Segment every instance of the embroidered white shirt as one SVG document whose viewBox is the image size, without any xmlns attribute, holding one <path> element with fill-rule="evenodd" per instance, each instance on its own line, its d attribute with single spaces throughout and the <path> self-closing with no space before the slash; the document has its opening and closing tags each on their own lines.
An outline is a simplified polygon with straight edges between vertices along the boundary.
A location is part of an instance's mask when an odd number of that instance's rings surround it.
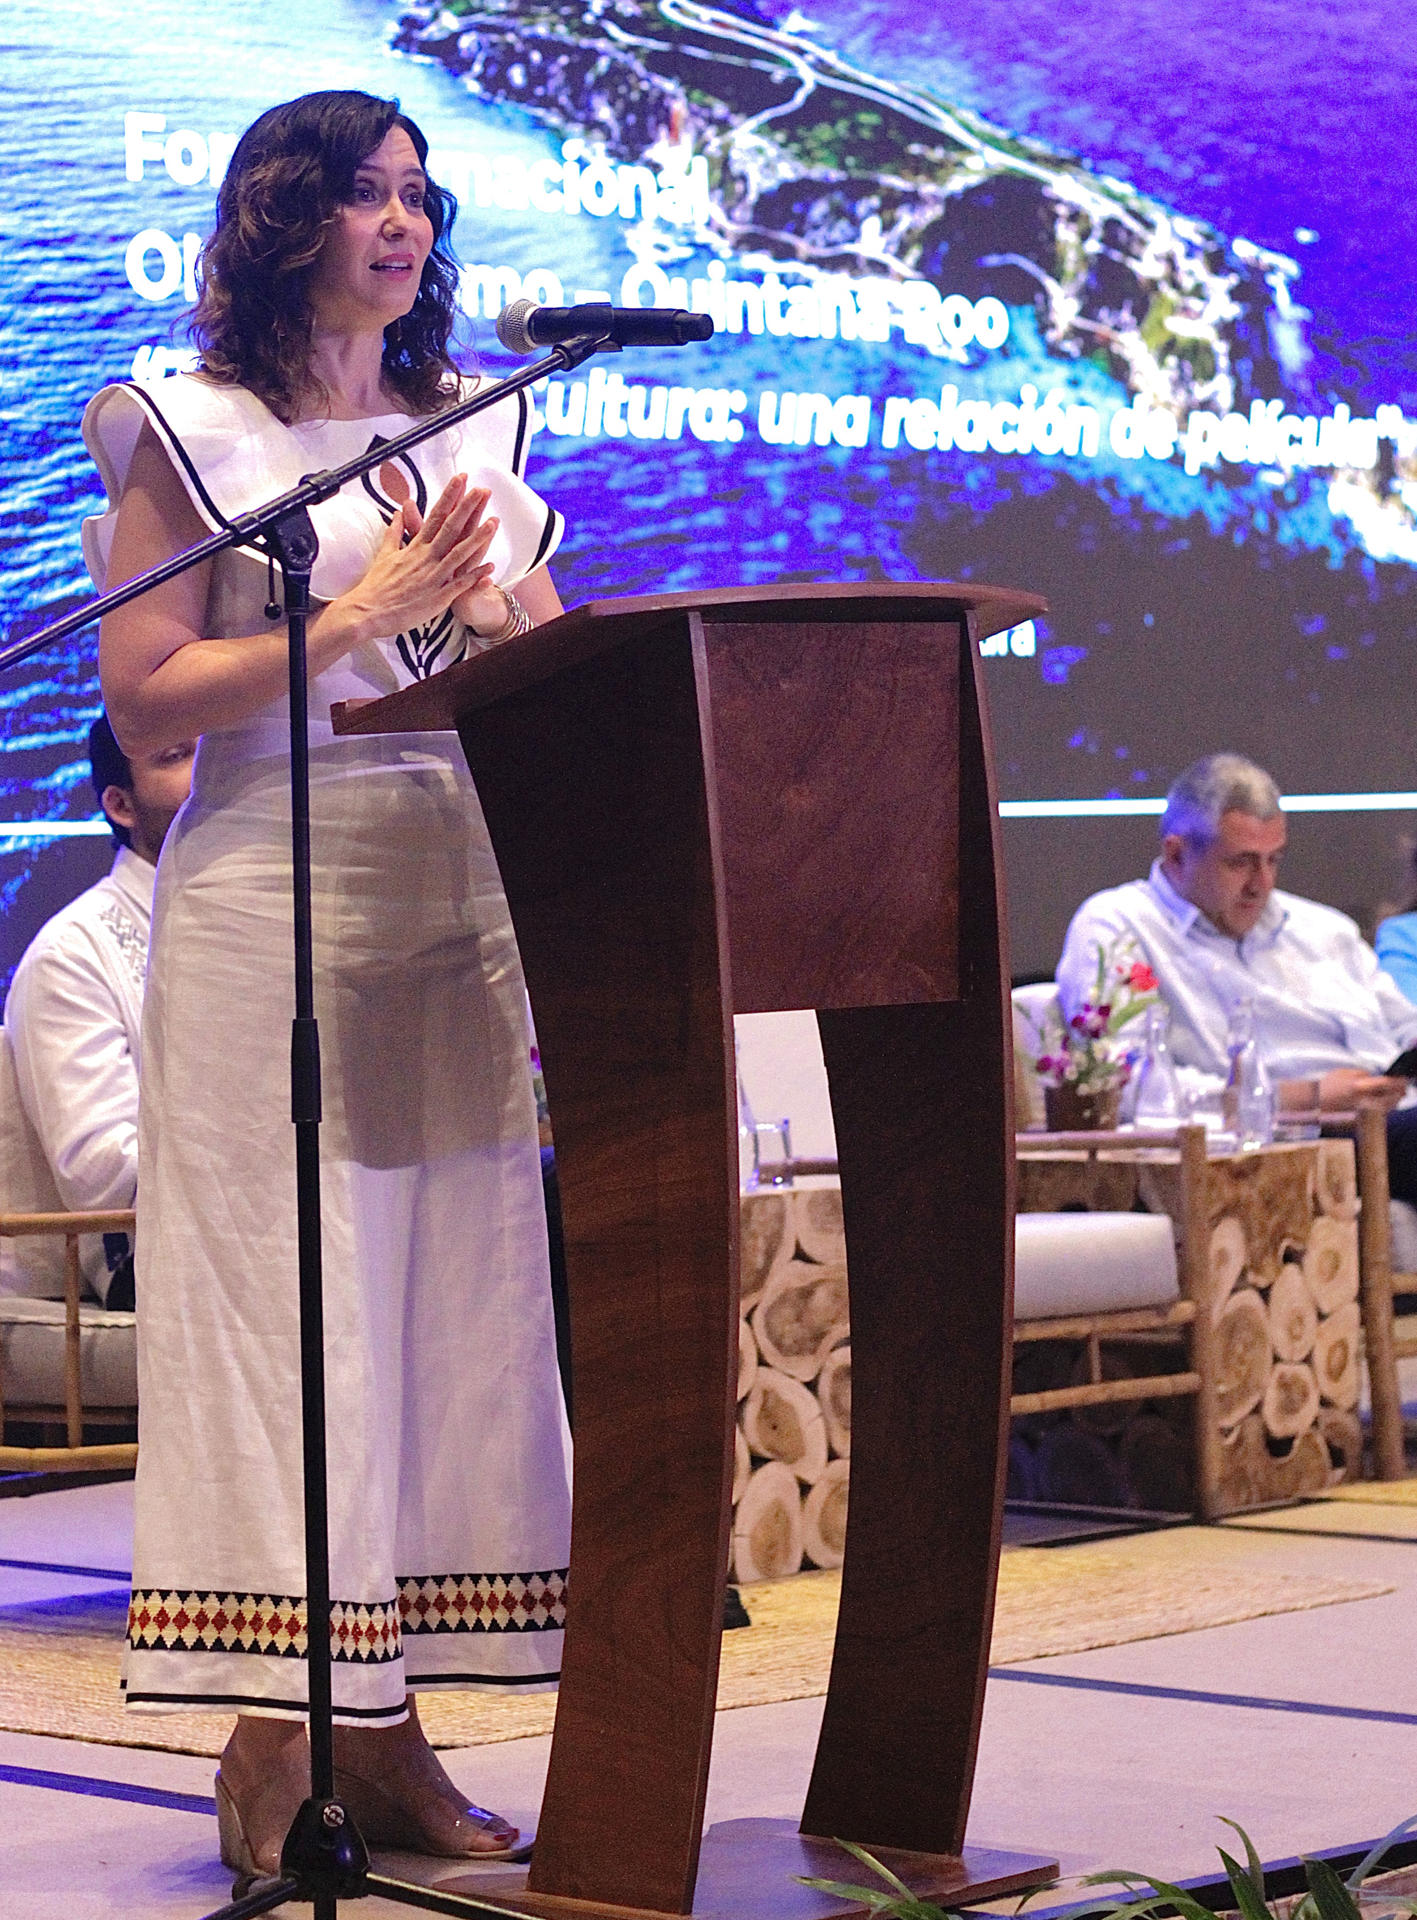
<svg viewBox="0 0 1417 1920">
<path fill-rule="evenodd" d="M 66 1206 L 74 1208 L 131 1207 L 137 1188 L 138 1050 L 156 868 L 125 847 L 118 852 L 111 873 L 46 922 L 21 958 L 5 1004 L 4 1025 L 12 1048 L 22 1102 L 42 1144 Z"/>
<path fill-rule="evenodd" d="M 1084 902 L 1069 927 L 1056 974 L 1065 1015 L 1070 1018 L 1094 987 L 1099 943 L 1108 950 L 1130 935 L 1136 957 L 1151 966 L 1171 1015 L 1171 1047 L 1189 1093 L 1204 1100 L 1222 1088 L 1228 1071 L 1226 1039 L 1231 1009 L 1242 996 L 1252 997 L 1264 1059 L 1275 1080 L 1310 1078 L 1343 1066 L 1381 1073 L 1404 1048 L 1417 1042 L 1417 1011 L 1387 974 L 1351 919 L 1333 909 L 1275 889 L 1254 929 L 1239 940 L 1222 932 L 1170 885 L 1157 860 L 1147 878 L 1104 891 Z"/>
</svg>

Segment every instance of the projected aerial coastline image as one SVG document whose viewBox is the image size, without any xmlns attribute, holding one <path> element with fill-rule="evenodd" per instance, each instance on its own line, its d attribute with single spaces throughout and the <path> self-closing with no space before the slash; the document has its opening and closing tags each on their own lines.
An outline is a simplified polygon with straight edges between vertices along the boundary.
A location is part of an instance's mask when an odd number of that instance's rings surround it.
<svg viewBox="0 0 1417 1920">
<path fill-rule="evenodd" d="M 917 11 L 838 0 L 804 15 L 764 4 L 709 8 L 688 0 L 455 0 L 443 7 L 314 0 L 298 22 L 276 4 L 155 9 L 143 50 L 106 0 L 81 69 L 58 7 L 31 6 L 18 73 L 32 112 L 3 133 L 16 319 L 0 334 L 0 372 L 18 400 L 0 478 L 11 521 L 3 584 L 5 617 L 30 621 L 79 590 L 76 519 L 96 503 L 75 427 L 85 393 L 172 342 L 185 301 L 159 246 L 124 270 L 139 230 L 164 237 L 181 274 L 183 236 L 209 219 L 211 180 L 185 184 L 159 161 L 173 128 L 229 133 L 305 81 L 399 94 L 453 168 L 460 258 L 495 291 L 500 268 L 538 284 L 717 309 L 718 335 L 699 355 L 625 354 L 594 392 L 544 394 L 533 476 L 571 522 L 557 572 L 566 598 L 772 580 L 960 578 L 1012 583 L 1045 592 L 1054 608 L 1026 649 L 989 662 L 1004 797 L 1156 793 L 1199 745 L 1230 739 L 1271 763 L 1287 789 L 1412 787 L 1404 735 L 1417 463 L 1417 381 L 1407 337 L 1413 235 L 1393 139 L 1353 146 L 1350 119 L 1313 110 L 1293 9 L 1253 6 L 1234 30 L 1248 63 L 1216 87 L 1212 46 L 1187 69 L 1184 38 L 1219 30 L 1201 8 L 1133 9 L 1125 59 L 1108 59 L 1118 9 L 1090 1 L 1069 11 L 1070 57 L 1049 68 L 1042 5 L 940 13 L 923 48 Z M 9 689 L 6 817 L 87 812 L 71 746 L 95 700 L 88 659 Z M 1394 21 L 1349 73 L 1331 86 L 1401 90 L 1404 40 Z M 72 242 L 60 237 L 65 211 L 33 188 L 39 154 L 78 209 Z M 139 110 L 154 124 L 136 180 L 124 168 L 124 115 Z M 472 333 L 489 372 L 504 366 L 475 290 Z M 656 388 L 695 393 L 670 416 Z"/>
<path fill-rule="evenodd" d="M 940 363 L 976 403 L 948 458 L 890 457 L 889 394 L 930 366 L 918 350 L 877 356 L 873 369 L 886 434 L 850 457 L 741 454 L 733 464 L 772 500 L 771 532 L 759 543 L 723 532 L 756 577 L 842 573 L 1021 579 L 1050 593 L 1059 611 L 1038 654 L 1037 699 L 1009 679 L 997 713 L 1006 792 L 1123 792 L 1162 783 L 1177 769 L 1173 724 L 1154 696 L 1199 641 L 1240 663 L 1263 643 L 1267 716 L 1253 747 L 1277 764 L 1332 764 L 1328 687 L 1341 664 L 1379 704 L 1407 621 L 1417 429 L 1390 400 L 1365 416 L 1314 382 L 1294 258 L 1219 231 L 1060 152 L 843 61 L 795 16 L 786 31 L 751 3 L 712 9 L 687 0 L 621 0 L 591 9 L 574 0 L 455 1 L 403 11 L 393 45 L 457 74 L 475 98 L 516 103 L 551 128 L 632 163 L 679 143 L 708 158 L 715 242 L 740 257 L 809 279 L 870 274 L 899 289 L 918 277 L 957 296 L 998 298 L 1013 314 L 1007 350 Z M 1114 421 L 1082 473 L 1067 470 L 1042 435 L 1019 453 L 1019 393 L 1066 393 Z M 704 552 L 658 488 L 646 500 L 647 547 L 632 583 L 642 589 L 672 567 L 677 584 L 702 581 Z M 828 379 L 831 349 L 802 339 L 733 343 L 762 381 Z M 596 591 L 613 591 L 627 556 L 608 536 L 596 564 Z M 837 543 L 831 556 L 802 535 L 802 500 Z M 1406 781 L 1405 747 L 1394 738 L 1390 779 Z M 1204 726 L 1205 692 L 1195 688 L 1186 704 Z M 1223 737 L 1229 696 L 1212 721 Z"/>
</svg>

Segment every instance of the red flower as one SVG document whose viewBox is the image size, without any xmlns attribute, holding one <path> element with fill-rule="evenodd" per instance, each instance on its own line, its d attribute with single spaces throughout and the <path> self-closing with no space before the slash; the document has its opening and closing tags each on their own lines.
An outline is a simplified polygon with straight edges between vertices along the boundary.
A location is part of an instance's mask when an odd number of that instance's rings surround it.
<svg viewBox="0 0 1417 1920">
<path fill-rule="evenodd" d="M 1131 966 L 1128 976 L 1128 983 L 1133 992 L 1140 994 L 1156 991 L 1158 984 L 1157 977 L 1149 966 L 1143 962 L 1136 962 Z"/>
</svg>

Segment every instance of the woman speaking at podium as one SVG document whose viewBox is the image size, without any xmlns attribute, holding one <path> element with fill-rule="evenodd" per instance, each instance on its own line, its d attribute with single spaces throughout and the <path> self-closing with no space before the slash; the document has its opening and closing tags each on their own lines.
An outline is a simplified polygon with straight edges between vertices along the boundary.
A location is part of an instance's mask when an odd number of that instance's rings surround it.
<svg viewBox="0 0 1417 1920">
<path fill-rule="evenodd" d="M 320 543 L 309 637 L 315 974 L 323 1059 L 323 1236 L 337 1787 L 369 1840 L 447 1855 L 506 1856 L 518 1832 L 460 1796 L 421 1735 L 412 1693 L 431 1686 L 547 1687 L 559 1670 L 570 1511 L 522 975 L 505 900 L 476 796 L 454 735 L 333 738 L 331 701 L 388 693 L 561 611 L 546 568 L 562 522 L 521 480 L 529 423 L 520 397 L 446 430 L 311 512 Z M 235 1708 L 239 1717 L 216 1778 L 224 1861 L 241 1873 L 270 1872 L 308 1782 L 294 1145 L 289 1116 L 289 1023 L 293 1012 L 286 632 L 261 558 L 231 551 L 107 617 L 100 637 L 104 699 L 128 753 L 200 733 L 192 794 L 169 836 L 159 872 L 143 1041 L 139 1219 L 141 1457 L 125 1689 L 136 1709 Z M 447 247 L 453 201 L 426 177 L 426 141 L 393 104 L 358 93 L 317 93 L 266 112 L 239 141 L 221 189 L 194 321 L 200 372 L 99 393 L 84 418 L 111 510 L 85 527 L 87 557 L 100 585 L 116 585 L 317 470 L 340 464 L 448 403 L 461 389 L 448 349 L 457 276 Z"/>
</svg>

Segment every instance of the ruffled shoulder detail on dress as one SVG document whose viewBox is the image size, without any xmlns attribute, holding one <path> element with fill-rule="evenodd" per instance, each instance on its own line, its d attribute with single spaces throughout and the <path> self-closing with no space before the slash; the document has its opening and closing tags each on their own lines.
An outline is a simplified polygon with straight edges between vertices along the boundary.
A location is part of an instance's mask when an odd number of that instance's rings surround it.
<svg viewBox="0 0 1417 1920">
<path fill-rule="evenodd" d="M 97 587 L 104 588 L 117 508 L 144 424 L 155 430 L 203 524 L 213 532 L 298 484 L 312 466 L 309 450 L 259 399 L 244 388 L 216 384 L 198 375 L 179 374 L 146 384 L 124 383 L 101 389 L 85 410 L 82 432 L 108 495 L 107 511 L 82 523 L 84 558 Z M 497 584 L 510 587 L 547 561 L 560 543 L 565 523 L 522 479 L 530 430 L 527 403 L 520 394 L 434 435 L 393 464 L 398 483 L 380 486 L 381 468 L 309 510 L 321 545 L 311 584 L 316 598 L 331 600 L 361 579 L 397 498 L 410 496 L 426 507 L 457 472 L 466 473 L 474 486 L 487 487 L 499 526 L 489 551 Z M 264 567 L 264 556 L 243 548 L 243 556 Z M 477 382 L 464 379 L 462 393 L 469 394 Z"/>
</svg>

